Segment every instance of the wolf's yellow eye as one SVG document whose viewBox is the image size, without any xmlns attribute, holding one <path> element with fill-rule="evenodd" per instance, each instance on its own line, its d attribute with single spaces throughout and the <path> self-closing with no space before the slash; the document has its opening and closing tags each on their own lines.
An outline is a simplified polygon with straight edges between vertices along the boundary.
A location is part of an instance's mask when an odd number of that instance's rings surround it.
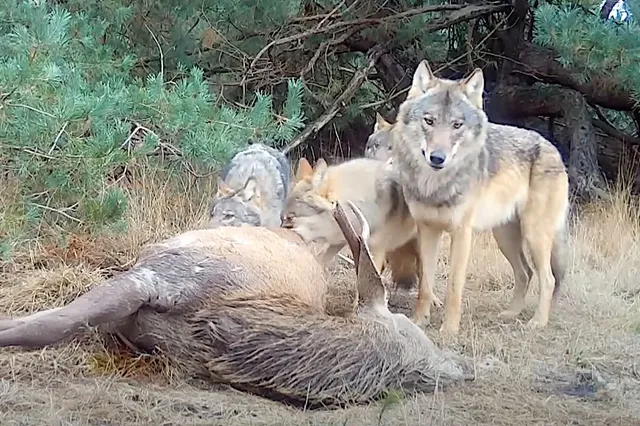
<svg viewBox="0 0 640 426">
<path fill-rule="evenodd" d="M 460 122 L 454 122 L 453 125 L 454 129 L 458 129 L 462 127 L 462 123 Z"/>
<path fill-rule="evenodd" d="M 431 126 L 435 123 L 434 122 L 433 118 L 429 117 L 425 117 L 424 119 L 425 123 L 429 126 Z"/>
</svg>

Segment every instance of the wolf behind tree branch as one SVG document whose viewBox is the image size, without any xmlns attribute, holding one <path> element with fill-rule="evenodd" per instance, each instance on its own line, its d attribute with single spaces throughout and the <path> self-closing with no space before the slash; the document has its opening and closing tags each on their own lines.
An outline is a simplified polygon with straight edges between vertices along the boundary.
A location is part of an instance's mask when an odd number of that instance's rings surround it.
<svg viewBox="0 0 640 426">
<path fill-rule="evenodd" d="M 501 251 L 512 266 L 515 277 L 514 293 L 509 308 L 500 315 L 513 318 L 522 311 L 532 274 L 524 252 L 525 244 L 530 250 L 540 289 L 537 310 L 528 324 L 532 327 L 543 327 L 547 325 L 552 304 L 565 273 L 567 260 L 568 175 L 557 148 L 534 131 L 490 123 L 482 108 L 483 74 L 479 68 L 463 80 L 451 80 L 435 77 L 425 60 L 416 69 L 408 96 L 399 109 L 397 120 L 390 132 L 392 140 L 392 163 L 398 172 L 408 206 L 417 223 L 422 271 L 414 320 L 423 325 L 430 315 L 439 241 L 445 231 L 451 235 L 450 258 L 452 271 L 446 293 L 444 322 L 439 330 L 447 334 L 455 334 L 459 331 L 462 297 L 473 232 L 491 229 Z"/>
</svg>

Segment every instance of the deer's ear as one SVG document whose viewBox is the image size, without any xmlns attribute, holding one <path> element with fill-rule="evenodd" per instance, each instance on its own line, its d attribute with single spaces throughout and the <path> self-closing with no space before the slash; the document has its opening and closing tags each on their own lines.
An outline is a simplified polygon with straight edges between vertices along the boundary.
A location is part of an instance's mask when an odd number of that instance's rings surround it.
<svg viewBox="0 0 640 426">
<path fill-rule="evenodd" d="M 342 232 L 352 253 L 356 270 L 357 282 L 357 291 L 358 305 L 362 307 L 374 308 L 387 306 L 388 294 L 380 275 L 375 266 L 368 246 L 368 242 L 370 235 L 370 229 L 366 219 L 358 207 L 348 200 L 349 205 L 359 222 L 361 231 L 360 234 L 357 233 L 342 206 L 339 202 L 335 202 L 334 217 Z"/>
<path fill-rule="evenodd" d="M 255 178 L 251 176 L 247 181 L 243 189 L 240 194 L 243 200 L 247 202 L 253 202 L 255 205 L 260 206 L 261 195 L 259 187 Z"/>
</svg>

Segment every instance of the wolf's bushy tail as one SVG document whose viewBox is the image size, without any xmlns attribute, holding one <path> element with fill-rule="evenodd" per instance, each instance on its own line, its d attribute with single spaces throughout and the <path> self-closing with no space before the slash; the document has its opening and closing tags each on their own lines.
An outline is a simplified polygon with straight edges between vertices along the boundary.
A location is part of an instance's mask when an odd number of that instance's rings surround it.
<svg viewBox="0 0 640 426">
<path fill-rule="evenodd" d="M 553 294 L 553 298 L 556 299 L 561 287 L 561 285 L 565 277 L 568 265 L 569 245 L 568 247 L 569 233 L 566 220 L 564 225 L 556 231 L 554 238 L 551 255 L 551 267 L 553 275 L 555 279 L 555 284 Z"/>
<path fill-rule="evenodd" d="M 387 262 L 391 272 L 392 280 L 398 288 L 409 290 L 415 287 L 421 273 L 421 265 L 419 255 L 419 242 L 417 236 L 406 243 L 406 244 L 386 253 Z"/>
</svg>

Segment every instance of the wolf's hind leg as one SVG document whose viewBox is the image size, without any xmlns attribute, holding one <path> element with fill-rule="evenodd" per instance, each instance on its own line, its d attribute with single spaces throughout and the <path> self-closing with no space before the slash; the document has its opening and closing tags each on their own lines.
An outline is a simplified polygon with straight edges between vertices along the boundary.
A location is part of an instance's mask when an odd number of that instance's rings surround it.
<svg viewBox="0 0 640 426">
<path fill-rule="evenodd" d="M 500 250 L 510 264 L 512 268 L 514 276 L 514 287 L 512 299 L 507 309 L 499 314 L 500 317 L 509 318 L 513 318 L 520 314 L 525 305 L 525 298 L 528 291 L 533 272 L 529 263 L 524 254 L 522 233 L 520 227 L 520 222 L 518 220 L 513 222 L 494 228 L 493 233 L 494 238 Z"/>
</svg>

